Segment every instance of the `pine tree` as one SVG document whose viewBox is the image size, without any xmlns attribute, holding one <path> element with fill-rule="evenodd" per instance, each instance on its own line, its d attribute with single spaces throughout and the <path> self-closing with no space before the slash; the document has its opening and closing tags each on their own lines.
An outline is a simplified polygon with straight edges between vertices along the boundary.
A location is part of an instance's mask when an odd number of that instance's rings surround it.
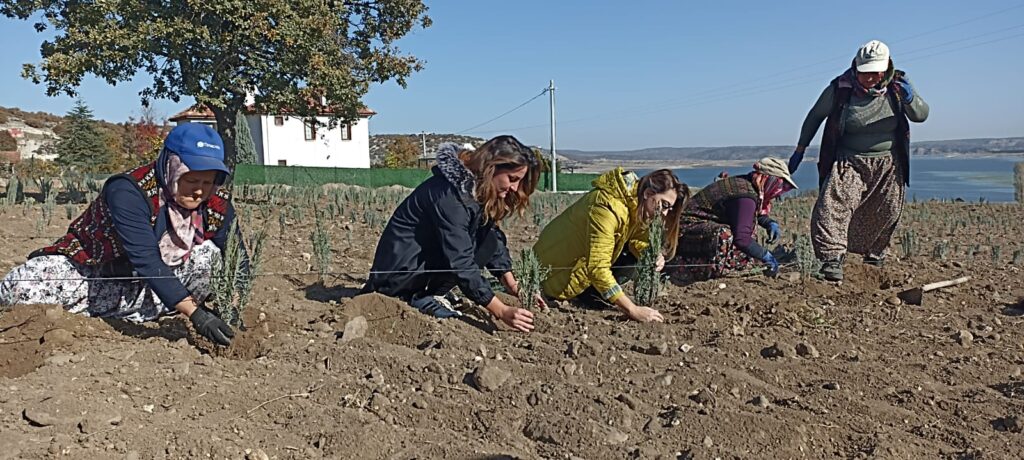
<svg viewBox="0 0 1024 460">
<path fill-rule="evenodd" d="M 257 158 L 257 154 L 250 130 L 244 114 L 239 110 L 236 119 L 236 146 L 237 164 L 258 164 Z"/>
<path fill-rule="evenodd" d="M 100 172 L 101 167 L 108 162 L 111 154 L 105 133 L 93 117 L 92 112 L 80 98 L 65 118 L 66 127 L 64 134 L 55 146 L 56 162 L 63 167 L 73 167 L 86 172 Z"/>
</svg>

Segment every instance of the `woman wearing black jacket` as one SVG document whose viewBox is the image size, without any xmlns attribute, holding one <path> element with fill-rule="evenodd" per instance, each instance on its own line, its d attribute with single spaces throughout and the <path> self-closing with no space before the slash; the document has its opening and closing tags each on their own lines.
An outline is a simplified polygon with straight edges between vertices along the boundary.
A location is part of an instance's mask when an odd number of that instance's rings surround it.
<svg viewBox="0 0 1024 460">
<path fill-rule="evenodd" d="M 389 221 L 378 243 L 369 279 L 363 290 L 400 298 L 421 311 L 440 318 L 459 316 L 446 297 L 456 285 L 469 299 L 485 308 L 512 328 L 525 332 L 533 330 L 533 314 L 527 310 L 508 306 L 496 297 L 481 271 L 484 267 L 499 279 L 510 294 L 518 295 L 518 284 L 513 274 L 505 236 L 498 225 L 503 219 L 526 208 L 538 182 L 540 171 L 538 158 L 533 151 L 510 135 L 494 137 L 475 150 L 459 148 L 453 144 L 445 144 L 439 150 L 432 177 L 421 184 L 400 204 Z"/>
</svg>

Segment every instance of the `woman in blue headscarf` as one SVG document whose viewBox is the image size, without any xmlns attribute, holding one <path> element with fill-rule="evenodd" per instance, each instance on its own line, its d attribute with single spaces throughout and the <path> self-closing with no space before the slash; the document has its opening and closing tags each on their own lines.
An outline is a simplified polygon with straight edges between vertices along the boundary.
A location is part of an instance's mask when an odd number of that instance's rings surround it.
<svg viewBox="0 0 1024 460">
<path fill-rule="evenodd" d="M 154 320 L 164 315 L 180 313 L 190 318 L 197 332 L 215 343 L 228 346 L 234 333 L 225 322 L 202 305 L 210 293 L 210 278 L 215 261 L 226 245 L 234 211 L 229 195 L 221 186 L 231 172 L 224 163 L 223 141 L 209 126 L 189 123 L 175 127 L 167 136 L 162 153 L 156 161 L 108 179 L 101 193 L 69 227 L 68 232 L 52 245 L 33 252 L 26 263 L 13 269 L 0 283 L 0 306 L 20 304 L 57 304 L 72 312 L 91 316 L 119 318 L 135 322 Z"/>
</svg>

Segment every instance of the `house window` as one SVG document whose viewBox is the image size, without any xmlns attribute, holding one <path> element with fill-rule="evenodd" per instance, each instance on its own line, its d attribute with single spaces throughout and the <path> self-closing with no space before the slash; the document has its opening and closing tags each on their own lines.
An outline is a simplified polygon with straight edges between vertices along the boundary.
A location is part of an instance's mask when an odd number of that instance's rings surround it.
<svg viewBox="0 0 1024 460">
<path fill-rule="evenodd" d="M 278 160 L 278 166 L 287 166 L 287 160 Z"/>
<path fill-rule="evenodd" d="M 346 123 L 341 125 L 341 140 L 346 141 L 352 140 L 352 127 L 350 123 Z"/>
<path fill-rule="evenodd" d="M 311 141 L 316 139 L 316 123 L 317 123 L 315 119 L 309 119 L 304 121 L 304 137 L 306 141 Z"/>
<path fill-rule="evenodd" d="M 284 122 L 284 120 L 283 116 L 275 116 L 274 119 L 274 125 L 277 126 L 283 126 Z"/>
</svg>

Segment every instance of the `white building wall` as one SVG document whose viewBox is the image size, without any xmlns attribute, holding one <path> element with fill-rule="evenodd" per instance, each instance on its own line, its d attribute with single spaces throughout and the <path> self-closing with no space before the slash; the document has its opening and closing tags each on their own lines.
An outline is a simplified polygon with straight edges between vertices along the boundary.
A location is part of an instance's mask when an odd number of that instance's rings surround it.
<svg viewBox="0 0 1024 460">
<path fill-rule="evenodd" d="M 311 140 L 305 140 L 305 128 L 303 119 L 296 117 L 283 117 L 283 125 L 277 126 L 273 115 L 262 115 L 257 123 L 250 123 L 257 149 L 266 165 L 308 166 L 323 167 L 370 168 L 368 118 L 363 118 L 353 124 L 351 130 L 351 140 L 342 140 L 342 124 L 332 129 L 327 128 L 328 117 L 320 117 L 321 126 L 317 126 L 315 138 Z M 256 141 L 257 129 L 261 132 L 260 141 Z"/>
</svg>

